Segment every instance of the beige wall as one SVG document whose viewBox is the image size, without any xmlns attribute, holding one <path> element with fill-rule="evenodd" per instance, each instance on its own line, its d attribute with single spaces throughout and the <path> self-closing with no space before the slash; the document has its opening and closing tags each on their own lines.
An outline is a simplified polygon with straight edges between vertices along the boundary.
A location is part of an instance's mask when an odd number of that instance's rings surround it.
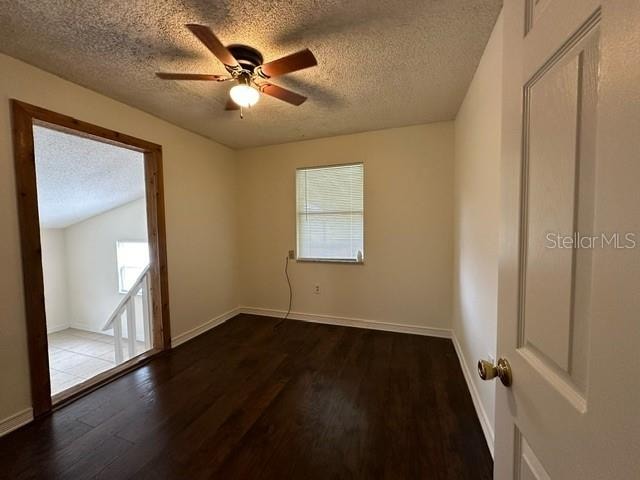
<svg viewBox="0 0 640 480">
<path fill-rule="evenodd" d="M 453 331 L 462 351 L 471 380 L 479 395 L 489 429 L 490 444 L 493 444 L 494 406 L 494 382 L 481 382 L 476 373 L 476 360 L 496 354 L 497 322 L 497 296 L 499 237 L 500 164 L 502 85 L 502 15 L 500 15 L 469 89 L 455 120 L 454 258 L 453 315 Z"/>
<path fill-rule="evenodd" d="M 293 312 L 370 320 L 414 326 L 449 329 L 451 314 L 453 123 L 441 123 L 370 132 L 238 151 L 239 236 L 241 257 L 241 303 L 245 306 L 286 311 L 288 300 L 288 290 L 283 271 L 285 257 L 289 249 L 295 249 L 295 171 L 297 167 L 364 161 L 365 169 L 365 265 L 345 264 L 291 263 L 290 272 L 294 293 Z M 320 284 L 320 295 L 313 294 L 315 284 Z"/>
<path fill-rule="evenodd" d="M 42 261 L 47 329 L 50 333 L 68 328 L 70 324 L 68 287 L 67 278 L 67 260 L 65 234 L 65 229 L 51 228 L 53 229 L 41 229 L 41 239 Z"/>
<path fill-rule="evenodd" d="M 119 293 L 116 251 L 116 242 L 120 240 L 147 242 L 146 201 L 142 198 L 61 229 L 41 229 L 41 242 L 47 329 L 49 333 L 71 327 L 101 333 L 103 325 L 124 297 Z M 144 341 L 141 296 L 135 297 L 138 340 Z"/>
<path fill-rule="evenodd" d="M 75 328 L 97 332 L 101 332 L 104 324 L 124 297 L 118 290 L 118 280 L 116 246 L 116 241 L 148 241 L 147 230 L 146 203 L 145 199 L 139 199 L 72 225 L 64 229 L 67 256 L 66 271 L 69 294 L 69 303 L 70 325 Z M 138 340 L 144 340 L 141 297 L 135 297 Z"/>
<path fill-rule="evenodd" d="M 147 114 L 4 55 L 0 55 L 0 182 L 0 263 L 2 270 L 0 277 L 0 364 L 4 366 L 0 371 L 0 421 L 29 407 L 30 395 L 19 239 L 9 109 L 9 99 L 14 98 L 163 145 L 164 162 L 169 278 L 172 330 L 174 336 L 197 326 L 235 307 L 235 268 L 236 248 L 235 229 L 236 209 L 234 152 L 202 137 L 188 132 Z"/>
</svg>

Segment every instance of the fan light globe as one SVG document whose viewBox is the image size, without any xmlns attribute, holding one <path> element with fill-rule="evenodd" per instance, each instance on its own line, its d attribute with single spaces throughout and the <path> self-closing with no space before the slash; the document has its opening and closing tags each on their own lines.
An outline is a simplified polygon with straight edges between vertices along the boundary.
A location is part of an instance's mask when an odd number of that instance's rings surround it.
<svg viewBox="0 0 640 480">
<path fill-rule="evenodd" d="M 254 105 L 259 101 L 260 95 L 258 91 L 254 88 L 245 84 L 240 84 L 231 88 L 230 92 L 230 96 L 233 101 L 238 105 L 244 108 L 250 107 Z"/>
</svg>

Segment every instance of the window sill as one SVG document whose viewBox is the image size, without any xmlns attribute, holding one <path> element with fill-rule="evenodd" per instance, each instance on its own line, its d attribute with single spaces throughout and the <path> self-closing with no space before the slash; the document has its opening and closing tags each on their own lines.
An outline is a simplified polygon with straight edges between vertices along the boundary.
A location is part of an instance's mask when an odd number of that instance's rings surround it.
<svg viewBox="0 0 640 480">
<path fill-rule="evenodd" d="M 364 265 L 364 260 L 359 261 L 354 259 L 325 259 L 303 258 L 297 258 L 295 262 L 302 263 L 322 263 L 345 264 L 349 264 Z"/>
</svg>

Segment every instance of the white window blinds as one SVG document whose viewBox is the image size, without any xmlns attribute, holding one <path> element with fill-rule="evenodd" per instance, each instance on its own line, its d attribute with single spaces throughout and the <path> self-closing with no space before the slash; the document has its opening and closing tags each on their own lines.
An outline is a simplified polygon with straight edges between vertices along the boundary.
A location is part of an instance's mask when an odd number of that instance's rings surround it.
<svg viewBox="0 0 640 480">
<path fill-rule="evenodd" d="M 363 164 L 352 164 L 326 167 L 298 169 L 296 173 L 297 213 L 297 250 L 299 259 L 351 261 L 363 260 L 363 187 L 364 173 Z"/>
</svg>

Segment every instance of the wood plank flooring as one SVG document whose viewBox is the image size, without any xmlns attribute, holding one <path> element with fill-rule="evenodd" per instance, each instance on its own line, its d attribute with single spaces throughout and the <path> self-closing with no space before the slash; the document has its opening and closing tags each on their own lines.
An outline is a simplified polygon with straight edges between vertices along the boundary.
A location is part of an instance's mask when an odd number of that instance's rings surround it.
<svg viewBox="0 0 640 480">
<path fill-rule="evenodd" d="M 492 479 L 492 461 L 450 340 L 241 315 L 42 419 L 0 439 L 0 478 L 103 479 L 380 479 Z"/>
</svg>

